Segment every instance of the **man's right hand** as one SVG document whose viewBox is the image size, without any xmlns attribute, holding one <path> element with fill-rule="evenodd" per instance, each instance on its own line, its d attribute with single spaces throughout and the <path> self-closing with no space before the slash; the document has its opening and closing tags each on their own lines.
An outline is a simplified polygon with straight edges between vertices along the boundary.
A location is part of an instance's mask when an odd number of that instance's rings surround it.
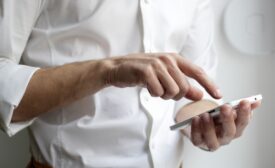
<svg viewBox="0 0 275 168">
<path fill-rule="evenodd" d="M 42 68 L 36 71 L 32 77 L 29 83 L 25 93 L 20 103 L 15 110 L 12 118 L 12 122 L 20 122 L 29 120 L 53 109 L 64 106 L 88 95 L 94 94 L 105 87 L 112 86 L 122 87 L 137 86 L 139 85 L 147 87 L 152 96 L 162 97 L 164 99 L 172 99 L 177 100 L 183 97 L 196 101 L 201 99 L 203 95 L 201 91 L 189 84 L 186 77 L 191 77 L 197 81 L 215 98 L 222 98 L 217 88 L 202 69 L 178 54 L 158 53 L 154 54 L 136 54 L 120 57 L 114 57 L 102 60 L 92 60 L 88 61 L 71 63 L 56 67 L 48 68 Z"/>
<path fill-rule="evenodd" d="M 107 73 L 104 77 L 104 79 L 106 86 L 112 85 L 118 87 L 125 87 L 141 85 L 142 86 L 147 87 L 151 95 L 155 97 L 161 97 L 164 99 L 171 99 L 178 100 L 184 97 L 193 100 L 200 100 L 204 94 L 200 90 L 195 87 L 190 85 L 186 77 L 191 77 L 197 81 L 205 88 L 207 92 L 215 98 L 221 98 L 221 95 L 218 89 L 210 78 L 206 74 L 203 69 L 192 63 L 182 56 L 172 53 L 155 53 L 153 54 L 133 54 L 121 57 L 115 57 L 105 60 L 108 68 Z"/>
</svg>

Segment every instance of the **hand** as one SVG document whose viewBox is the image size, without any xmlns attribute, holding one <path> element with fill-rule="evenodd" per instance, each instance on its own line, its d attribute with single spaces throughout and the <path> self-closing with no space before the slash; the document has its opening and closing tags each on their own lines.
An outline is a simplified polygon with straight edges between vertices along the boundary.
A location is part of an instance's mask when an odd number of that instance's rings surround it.
<svg viewBox="0 0 275 168">
<path fill-rule="evenodd" d="M 223 105 L 221 108 L 221 112 L 219 117 L 213 118 L 207 113 L 193 119 L 191 127 L 191 131 L 187 129 L 181 131 L 189 137 L 194 145 L 208 151 L 215 151 L 221 146 L 229 144 L 234 139 L 238 138 L 242 135 L 252 116 L 252 110 L 260 106 L 261 101 L 251 104 L 246 101 L 242 101 L 239 105 L 237 109 L 234 109 L 228 105 Z"/>
<path fill-rule="evenodd" d="M 106 60 L 108 66 L 108 70 L 105 76 L 106 85 L 112 85 L 118 87 L 124 87 L 135 86 L 140 85 L 146 87 L 152 96 L 157 97 L 161 97 L 164 99 L 171 99 L 178 100 L 183 97 L 193 100 L 200 100 L 203 95 L 202 91 L 189 84 L 186 77 L 190 77 L 198 81 L 208 92 L 211 95 L 215 98 L 221 98 L 221 95 L 214 83 L 208 77 L 204 71 L 199 67 L 189 61 L 183 57 L 177 54 L 161 53 L 163 54 L 144 54 L 134 54 L 121 57 L 114 57 Z"/>
</svg>

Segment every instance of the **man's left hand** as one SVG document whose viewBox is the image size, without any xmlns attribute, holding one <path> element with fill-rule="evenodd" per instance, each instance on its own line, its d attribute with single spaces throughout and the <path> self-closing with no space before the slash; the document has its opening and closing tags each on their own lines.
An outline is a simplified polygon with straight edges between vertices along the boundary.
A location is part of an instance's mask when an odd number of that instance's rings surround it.
<svg viewBox="0 0 275 168">
<path fill-rule="evenodd" d="M 194 145 L 201 148 L 201 149 L 209 151 L 213 151 L 217 150 L 221 146 L 229 144 L 233 140 L 240 137 L 243 133 L 248 124 L 252 117 L 252 110 L 253 110 L 260 106 L 260 101 L 252 104 L 247 101 L 242 101 L 236 110 L 228 105 L 222 105 L 221 110 L 219 117 L 212 118 L 207 112 L 203 114 L 194 118 L 190 127 L 182 130 L 183 133 L 188 136 Z"/>
</svg>

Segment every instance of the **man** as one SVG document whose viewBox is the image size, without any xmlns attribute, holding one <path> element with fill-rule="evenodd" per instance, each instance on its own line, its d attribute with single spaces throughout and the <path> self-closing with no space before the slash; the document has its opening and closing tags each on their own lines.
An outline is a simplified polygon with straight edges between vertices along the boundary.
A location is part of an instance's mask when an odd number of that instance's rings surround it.
<svg viewBox="0 0 275 168">
<path fill-rule="evenodd" d="M 214 77 L 217 61 L 213 46 L 213 34 L 212 15 L 209 5 L 209 0 L 196 0 L 192 1 L 180 0 L 142 0 L 138 1 L 120 0 L 115 1 L 107 0 L 2 0 L 0 28 L 1 37 L 0 52 L 0 116 L 2 129 L 11 136 L 24 128 L 29 126 L 32 160 L 30 167 L 47 166 L 56 168 L 101 167 L 178 167 L 182 164 L 183 140 L 183 134 L 177 131 L 170 131 L 169 126 L 175 123 L 175 117 L 188 102 L 187 99 L 194 101 L 212 97 L 216 99 L 221 98 L 221 94 L 210 78 Z M 182 130 L 196 146 L 212 151 L 241 135 L 250 118 L 251 110 L 259 106 L 259 102 L 254 105 L 243 101 L 235 112 L 230 106 L 223 106 L 219 122 L 206 115 L 194 119 L 191 130 Z"/>
</svg>

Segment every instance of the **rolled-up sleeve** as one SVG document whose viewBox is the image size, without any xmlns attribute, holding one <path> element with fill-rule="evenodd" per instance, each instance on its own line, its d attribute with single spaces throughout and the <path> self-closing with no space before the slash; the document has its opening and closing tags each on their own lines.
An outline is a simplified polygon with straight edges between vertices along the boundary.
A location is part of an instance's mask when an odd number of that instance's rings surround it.
<svg viewBox="0 0 275 168">
<path fill-rule="evenodd" d="M 213 12 L 211 8 L 211 0 L 199 0 L 195 14 L 193 20 L 193 24 L 192 24 L 188 33 L 188 38 L 182 51 L 181 50 L 181 55 L 188 57 L 195 64 L 199 66 L 204 69 L 208 76 L 214 80 L 215 80 L 217 64 L 218 60 L 214 45 L 214 19 Z M 210 99 L 215 101 L 221 104 L 221 101 L 214 100 L 205 90 L 198 82 L 192 79 L 189 79 L 190 84 L 197 87 L 203 91 L 204 95 L 204 99 Z M 185 105 L 191 102 L 184 98 L 176 102 L 175 109 L 175 114 Z"/>
<path fill-rule="evenodd" d="M 31 124 L 33 120 L 27 121 L 25 122 L 11 123 L 12 118 L 14 109 L 18 106 L 25 92 L 29 82 L 32 76 L 38 68 L 19 64 L 26 45 L 32 31 L 34 25 L 40 13 L 43 4 L 43 0 L 2 0 L 0 3 L 0 128 L 10 136 L 14 135 L 19 131 Z"/>
</svg>

